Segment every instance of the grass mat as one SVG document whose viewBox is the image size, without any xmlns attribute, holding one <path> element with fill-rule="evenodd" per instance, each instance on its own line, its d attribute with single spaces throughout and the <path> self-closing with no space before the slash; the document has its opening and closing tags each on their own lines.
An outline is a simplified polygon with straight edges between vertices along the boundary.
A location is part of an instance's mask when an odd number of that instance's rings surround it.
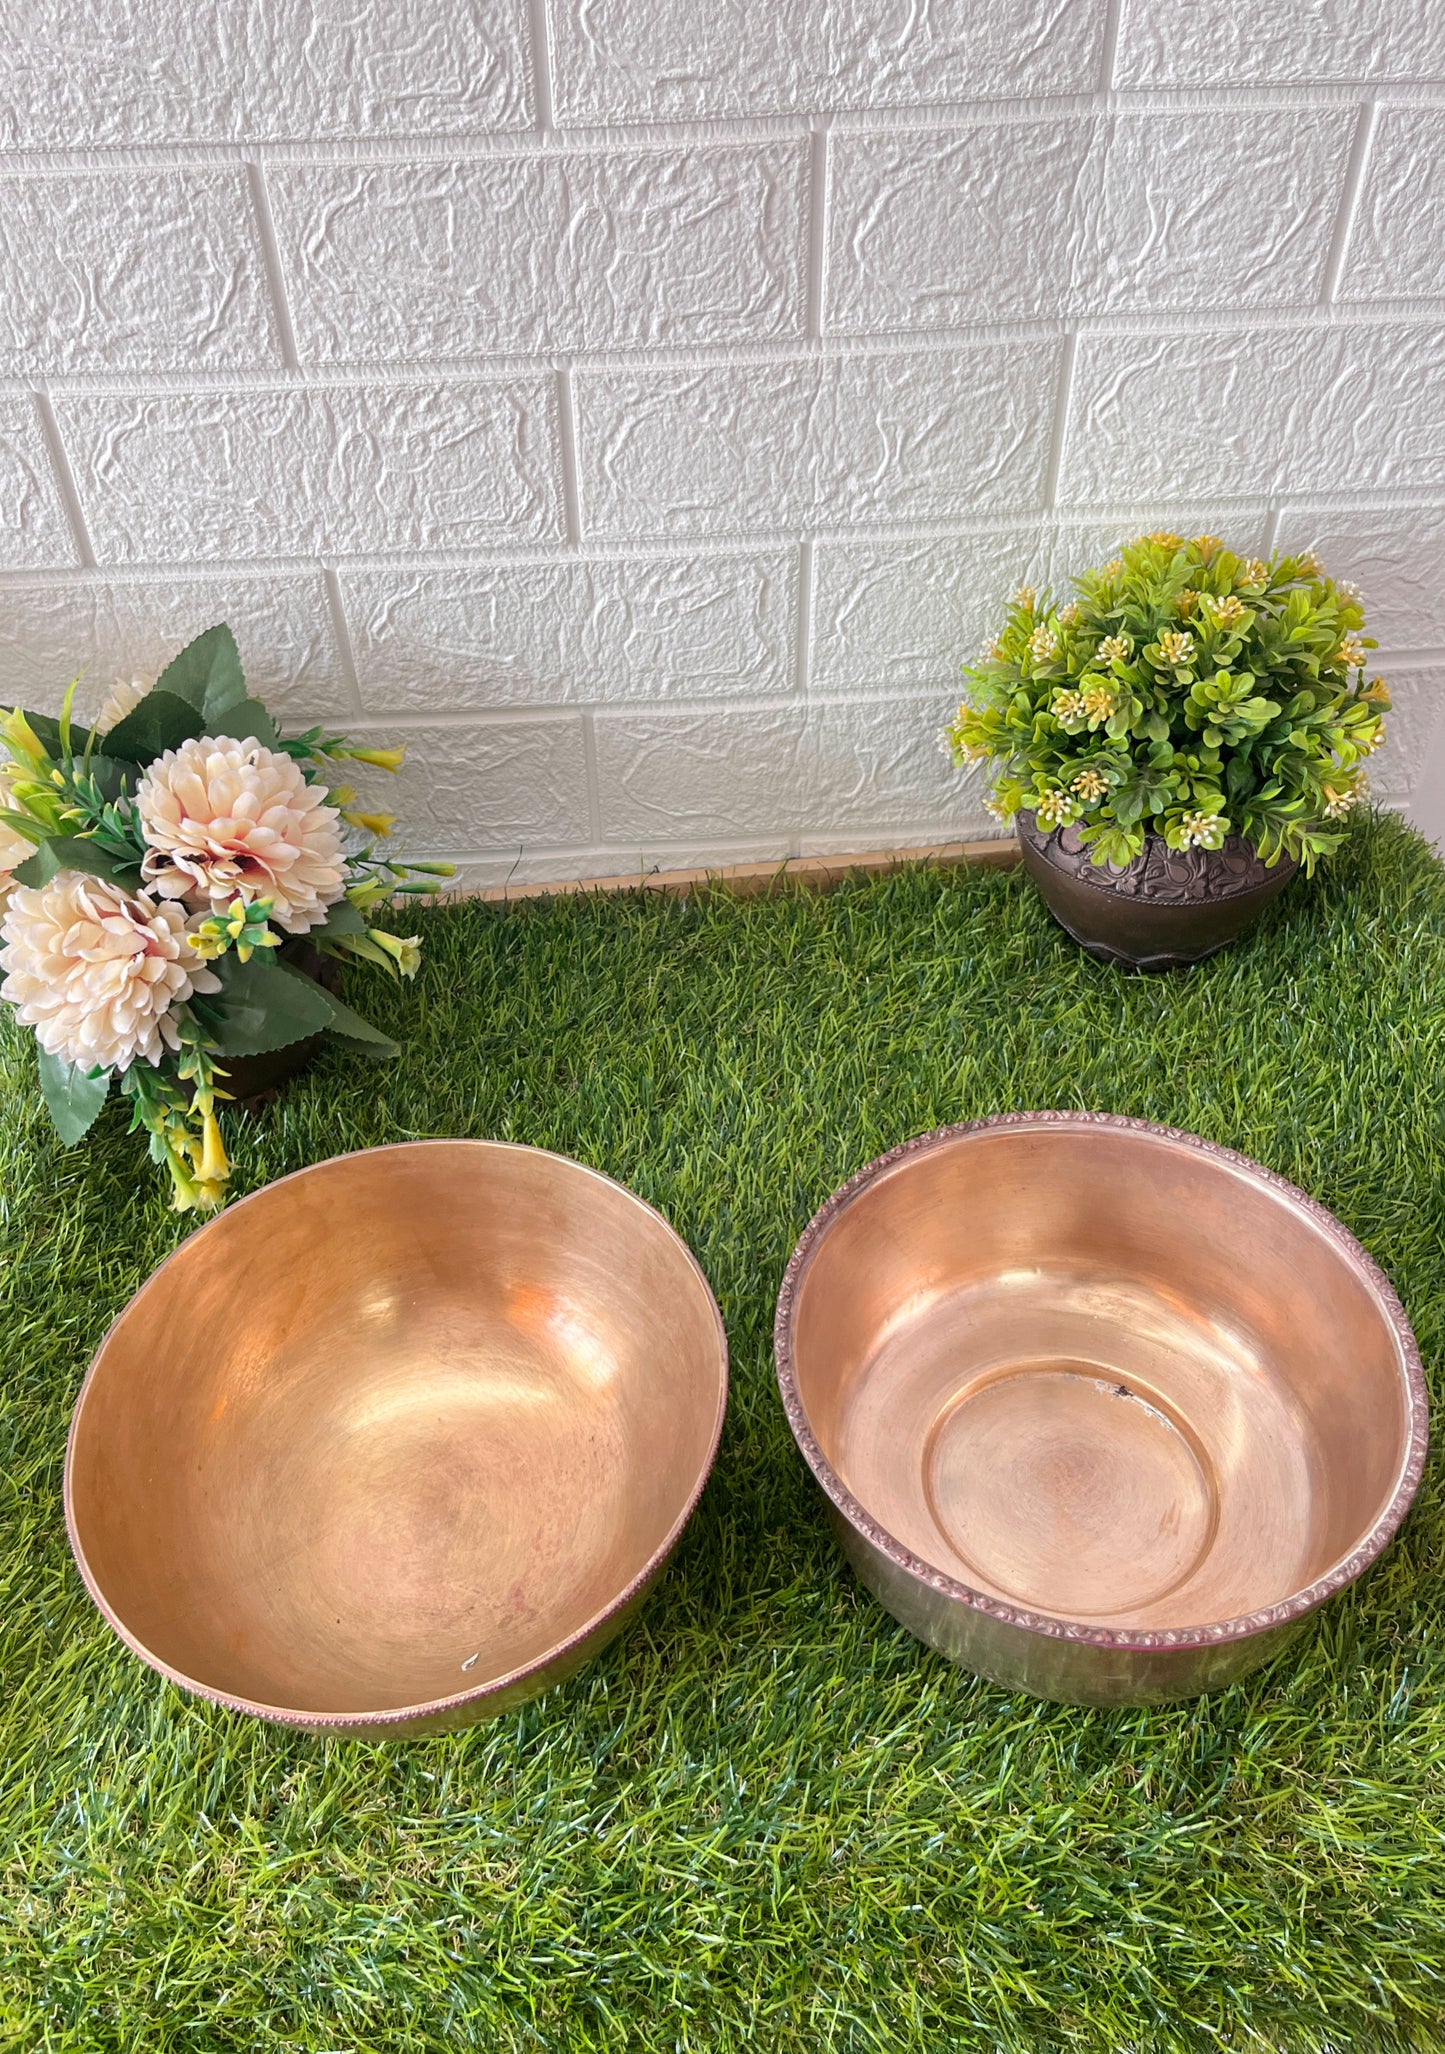
<svg viewBox="0 0 1445 2054">
<path fill-rule="evenodd" d="M 814 896 L 681 902 L 640 895 L 434 911 L 418 984 L 398 993 L 357 973 L 353 993 L 409 1050 L 389 1071 L 330 1054 L 266 1114 L 232 1125 L 245 1188 L 347 1148 L 450 1133 L 534 1142 L 592 1163 L 657 1204 L 695 1248 L 715 1287 L 731 1337 L 733 1394 L 718 1467 L 675 1563 L 632 1629 L 578 1679 L 498 1722 L 455 1737 L 381 1746 L 292 1735 L 191 1702 L 126 1655 L 89 1606 L 68 1558 L 59 1504 L 67 1415 L 91 1348 L 124 1298 L 185 1232 L 112 1106 L 87 1144 L 62 1151 L 39 1109 L 30 1037 L 0 1029 L 0 1518 L 0 2047 L 214 2053 L 493 2049 L 1003 2050 L 1438 2047 L 1445 2038 L 1445 1605 L 1439 1465 L 1385 1562 L 1270 1668 L 1215 1698 L 1161 1710 L 1083 1711 L 1034 1703 L 958 1671 L 897 1628 L 845 1572 L 783 1418 L 769 1357 L 773 1299 L 792 1244 L 816 1205 L 873 1154 L 929 1126 L 1007 1109 L 1077 1106 L 1152 1117 L 1248 1151 L 1331 1205 L 1393 1275 L 1438 1386 L 1445 1335 L 1441 1107 L 1445 1022 L 1445 872 L 1399 822 L 1363 822 L 1325 875 L 1292 888 L 1247 941 L 1190 973 L 1135 978 L 1090 961 L 1052 924 L 1023 873 L 908 871 Z"/>
</svg>

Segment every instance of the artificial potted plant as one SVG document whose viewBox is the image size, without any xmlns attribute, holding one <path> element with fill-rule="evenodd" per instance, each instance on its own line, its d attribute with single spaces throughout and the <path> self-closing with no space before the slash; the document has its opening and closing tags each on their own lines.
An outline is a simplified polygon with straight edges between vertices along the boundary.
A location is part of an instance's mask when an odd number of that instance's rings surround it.
<svg viewBox="0 0 1445 2054">
<path fill-rule="evenodd" d="M 1302 867 L 1307 873 L 1342 840 L 1344 817 L 1368 789 L 1362 763 L 1381 744 L 1390 699 L 1383 678 L 1366 679 L 1370 651 L 1359 590 L 1328 578 L 1316 556 L 1240 557 L 1215 537 L 1158 532 L 1126 545 L 1114 559 L 1074 580 L 1077 597 L 1061 605 L 1025 586 L 1014 595 L 1004 629 L 965 670 L 969 694 L 943 739 L 957 764 L 986 759 L 994 766 L 989 811 L 1017 822 L 1024 858 L 1054 916 L 1091 954 L 1146 969 L 1196 961 L 1232 940 Z"/>
</svg>

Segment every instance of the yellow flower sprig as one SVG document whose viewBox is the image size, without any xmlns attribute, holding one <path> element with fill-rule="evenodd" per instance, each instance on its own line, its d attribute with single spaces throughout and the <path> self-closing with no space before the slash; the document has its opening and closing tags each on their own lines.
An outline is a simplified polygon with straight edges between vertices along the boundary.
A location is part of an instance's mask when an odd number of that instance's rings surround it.
<svg viewBox="0 0 1445 2054">
<path fill-rule="evenodd" d="M 187 936 L 188 945 L 204 963 L 212 961 L 233 948 L 241 963 L 248 963 L 256 948 L 278 948 L 282 938 L 267 925 L 272 906 L 270 898 L 247 903 L 238 895 L 224 914 L 210 916 Z"/>
</svg>

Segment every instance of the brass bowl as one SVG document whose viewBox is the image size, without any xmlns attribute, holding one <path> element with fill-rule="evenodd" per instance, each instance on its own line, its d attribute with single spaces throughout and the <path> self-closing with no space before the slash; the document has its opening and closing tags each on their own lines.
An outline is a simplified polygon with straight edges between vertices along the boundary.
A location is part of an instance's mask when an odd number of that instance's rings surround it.
<svg viewBox="0 0 1445 2054">
<path fill-rule="evenodd" d="M 602 1174 L 541 1150 L 486 1141 L 434 1141 L 387 1147 L 327 1160 L 257 1191 L 193 1234 L 140 1288 L 103 1338 L 75 1406 L 64 1492 L 72 1550 L 93 1599 L 123 1641 L 167 1678 L 213 1701 L 292 1726 L 375 1735 L 442 1730 L 503 1710 L 571 1673 L 618 1631 L 668 1558 L 703 1487 L 720 1435 L 728 1379 L 724 1330 L 706 1278 L 685 1245 L 658 1213 Z"/>
<path fill-rule="evenodd" d="M 820 1210 L 797 1245 L 779 1296 L 775 1334 L 779 1384 L 794 1435 L 828 1501 L 842 1545 L 862 1581 L 919 1638 L 997 1682 L 1065 1702 L 1103 1704 L 1160 1701 L 1223 1686 L 1276 1653 L 1315 1609 L 1361 1574 L 1394 1536 L 1420 1481 L 1427 1441 L 1425 1385 L 1409 1324 L 1385 1276 L 1330 1212 L 1248 1158 L 1190 1135 L 1118 1116 L 1057 1111 L 1002 1116 L 923 1135 L 871 1163 Z"/>
</svg>

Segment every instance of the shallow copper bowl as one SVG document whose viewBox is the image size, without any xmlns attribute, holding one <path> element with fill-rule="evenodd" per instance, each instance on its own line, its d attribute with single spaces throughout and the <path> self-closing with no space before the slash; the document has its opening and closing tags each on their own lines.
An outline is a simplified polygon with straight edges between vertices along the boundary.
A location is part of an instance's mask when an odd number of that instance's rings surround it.
<svg viewBox="0 0 1445 2054">
<path fill-rule="evenodd" d="M 64 1490 L 72 1549 L 92 1597 L 121 1638 L 160 1673 L 213 1701 L 299 1727 L 377 1734 L 440 1730 L 507 1708 L 569 1674 L 619 1630 L 672 1551 L 707 1476 L 721 1429 L 728 1380 L 724 1331 L 705 1276 L 659 1214 L 603 1175 L 542 1150 L 485 1141 L 435 1141 L 382 1148 L 325 1161 L 256 1192 L 195 1233 L 140 1288 L 105 1336 L 76 1402 Z"/>
<path fill-rule="evenodd" d="M 1393 1537 L 1419 1485 L 1427 1439 L 1425 1386 L 1410 1326 L 1385 1276 L 1330 1212 L 1250 1159 L 1187 1134 L 1105 1114 L 1046 1112 L 1004 1116 L 921 1136 L 872 1163 L 824 1205 L 799 1242 L 780 1291 L 775 1334 L 780 1389 L 797 1442 L 829 1501 L 839 1538 L 862 1581 L 921 1639 L 998 1682 L 1071 1703 L 1129 1703 L 1187 1696 L 1231 1681 L 1277 1652 L 1317 1607 L 1362 1573 Z"/>
</svg>

